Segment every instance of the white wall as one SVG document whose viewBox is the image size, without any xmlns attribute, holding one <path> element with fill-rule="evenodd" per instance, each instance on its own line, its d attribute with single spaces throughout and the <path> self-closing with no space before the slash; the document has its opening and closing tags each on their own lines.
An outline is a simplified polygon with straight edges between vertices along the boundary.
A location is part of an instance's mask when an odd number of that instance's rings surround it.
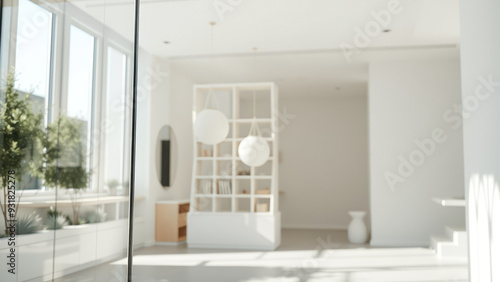
<svg viewBox="0 0 500 282">
<path fill-rule="evenodd" d="M 432 197 L 463 197 L 463 178 L 462 133 L 461 128 L 453 129 L 454 123 L 450 118 L 452 106 L 460 102 L 460 67 L 458 59 L 423 61 L 374 62 L 370 64 L 369 92 L 370 164 L 371 219 L 372 229 L 371 244 L 379 246 L 428 246 L 431 235 L 443 234 L 445 225 L 456 226 L 464 226 L 465 217 L 463 208 L 444 208 L 431 201 Z M 428 140 L 424 151 L 414 142 Z M 403 164 L 411 160 L 415 165 Z M 434 149 L 430 143 L 431 138 L 440 142 L 432 141 Z"/>
<path fill-rule="evenodd" d="M 192 157 L 192 131 L 191 124 L 192 94 L 192 82 L 180 74 L 171 74 L 168 60 L 143 54 L 140 60 L 138 107 L 137 161 L 136 165 L 137 184 L 137 195 L 146 195 L 146 200 L 137 204 L 136 214 L 141 214 L 146 218 L 145 227 L 145 244 L 150 245 L 154 243 L 155 221 L 155 201 L 174 199 L 188 199 L 190 194 Z M 159 134 L 164 126 L 170 126 L 171 130 L 171 187 L 163 187 L 158 176 L 160 161 L 160 143 Z"/>
<path fill-rule="evenodd" d="M 280 98 L 280 112 L 295 115 L 295 117 L 289 119 L 289 124 L 282 123 L 284 129 L 280 133 L 280 148 L 282 161 L 280 163 L 280 188 L 286 192 L 280 196 L 280 207 L 282 214 L 282 226 L 286 228 L 304 228 L 343 229 L 347 228 L 350 218 L 347 211 L 354 210 L 360 210 L 369 211 L 368 172 L 368 136 L 367 103 L 366 95 L 357 95 L 353 97 L 325 97 Z M 282 97 L 287 93 L 280 93 Z"/>
<path fill-rule="evenodd" d="M 362 210 L 369 211 L 368 184 L 368 131 L 366 95 L 355 95 L 355 97 L 335 97 L 315 96 L 301 97 L 297 95 L 287 98 L 287 93 L 280 93 L 279 112 L 295 115 L 279 134 L 281 157 L 279 179 L 280 189 L 286 192 L 280 196 L 280 209 L 282 213 L 282 226 L 286 228 L 347 228 L 350 218 L 347 212 L 351 210 Z M 177 69 L 171 69 L 170 82 L 170 106 L 171 124 L 176 135 L 178 145 L 177 152 L 178 156 L 176 182 L 171 190 L 178 190 L 183 195 L 189 196 L 192 167 L 192 127 L 191 123 L 192 95 L 192 86 L 196 83 Z M 240 112 L 252 113 L 250 101 L 246 109 L 243 104 Z"/>
<path fill-rule="evenodd" d="M 474 282 L 483 281 L 500 281 L 500 270 L 498 266 L 500 262 L 500 215 L 498 207 L 500 206 L 500 190 L 498 184 L 500 177 L 500 50 L 500 36 L 498 29 L 500 22 L 498 15 L 500 8 L 500 2 L 495 0 L 478 0 L 476 1 L 461 1 L 461 50 L 462 72 L 462 99 L 468 115 L 464 120 L 463 128 L 464 134 L 464 159 L 466 195 L 468 196 L 468 221 L 470 258 L 470 281 Z"/>
</svg>

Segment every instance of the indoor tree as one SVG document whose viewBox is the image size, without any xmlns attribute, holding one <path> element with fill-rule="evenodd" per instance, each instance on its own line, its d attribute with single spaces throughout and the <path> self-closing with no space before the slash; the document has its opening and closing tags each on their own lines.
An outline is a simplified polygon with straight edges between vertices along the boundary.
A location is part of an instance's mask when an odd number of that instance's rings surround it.
<svg viewBox="0 0 500 282">
<path fill-rule="evenodd" d="M 89 176 L 86 166 L 85 149 L 85 142 L 82 137 L 82 122 L 76 119 L 65 116 L 61 116 L 48 125 L 42 139 L 42 144 L 44 148 L 43 156 L 44 166 L 40 167 L 46 186 L 57 188 L 59 187 L 68 190 L 72 206 L 73 215 L 71 223 L 76 225 L 81 223 L 79 216 L 80 207 L 81 203 L 79 199 L 82 192 L 87 187 Z"/>
<path fill-rule="evenodd" d="M 5 230 L 7 234 L 7 219 L 11 214 L 7 208 L 8 197 L 9 171 L 15 171 L 15 186 L 16 190 L 21 191 L 16 196 L 16 202 L 13 215 L 16 216 L 17 212 L 18 204 L 22 196 L 24 188 L 18 186 L 23 175 L 27 173 L 33 176 L 37 175 L 39 164 L 36 157 L 39 151 L 39 143 L 42 132 L 42 115 L 34 113 L 27 94 L 22 99 L 14 87 L 15 83 L 14 70 L 10 70 L 7 76 L 5 89 L 0 94 L 0 176 L 2 188 L 2 194 L 0 205 L 5 225 Z"/>
</svg>

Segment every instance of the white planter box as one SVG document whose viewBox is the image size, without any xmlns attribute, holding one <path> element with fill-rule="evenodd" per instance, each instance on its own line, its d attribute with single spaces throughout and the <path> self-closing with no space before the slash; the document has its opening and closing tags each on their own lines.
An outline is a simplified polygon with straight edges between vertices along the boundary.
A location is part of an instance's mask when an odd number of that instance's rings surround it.
<svg viewBox="0 0 500 282">
<path fill-rule="evenodd" d="M 126 255 L 128 219 L 107 222 L 74 226 L 69 226 L 55 231 L 55 276 L 59 277 L 94 265 L 95 261 L 100 262 Z M 8 237 L 0 239 L 0 281 L 26 281 L 31 279 L 50 280 L 52 272 L 54 240 L 54 230 L 44 230 L 34 234 L 16 236 L 16 272 L 17 277 L 7 272 L 7 255 L 9 254 Z M 134 245 L 139 246 L 144 243 L 144 237 L 142 233 L 144 222 L 143 218 L 135 218 Z"/>
</svg>

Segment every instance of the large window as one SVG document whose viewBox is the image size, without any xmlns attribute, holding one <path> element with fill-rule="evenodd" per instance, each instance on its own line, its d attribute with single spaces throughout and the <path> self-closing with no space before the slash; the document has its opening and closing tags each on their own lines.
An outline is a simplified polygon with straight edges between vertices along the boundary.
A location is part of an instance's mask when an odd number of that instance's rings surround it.
<svg viewBox="0 0 500 282">
<path fill-rule="evenodd" d="M 93 102 L 93 97 L 95 86 L 94 80 L 95 76 L 95 38 L 88 33 L 72 25 L 70 29 L 69 54 L 68 63 L 68 80 L 66 113 L 68 117 L 78 120 L 81 124 L 82 132 L 82 146 L 84 151 L 82 154 L 85 158 L 85 164 L 90 171 L 92 159 L 92 142 Z"/>
<path fill-rule="evenodd" d="M 81 125 L 81 150 L 86 167 L 95 177 L 88 182 L 93 189 L 101 190 L 107 182 L 113 181 L 122 184 L 127 181 L 126 171 L 129 159 L 127 139 L 129 119 L 127 99 L 130 90 L 127 86 L 129 76 L 128 63 L 131 54 L 123 50 L 130 50 L 130 43 L 119 35 L 110 31 L 105 39 L 100 32 L 100 23 L 92 21 L 86 22 L 81 20 L 84 14 L 72 5 L 65 12 L 67 17 L 75 20 L 64 21 L 57 4 L 41 4 L 28 0 L 19 0 L 19 5 L 16 23 L 16 44 L 12 45 L 9 64 L 13 62 L 16 74 L 16 89 L 23 95 L 27 95 L 35 110 L 44 114 L 44 127 L 55 120 L 59 114 L 66 115 Z M 20 189 L 42 189 L 43 180 L 25 174 Z"/>
<path fill-rule="evenodd" d="M 18 16 L 16 40 L 15 67 L 17 81 L 16 86 L 17 90 L 23 95 L 28 95 L 34 111 L 43 114 L 45 122 L 47 123 L 51 108 L 47 106 L 50 98 L 52 67 L 52 41 L 53 14 L 28 0 L 19 0 Z M 19 189 L 40 189 L 42 185 L 42 181 L 38 178 L 25 174 L 20 184 Z"/>
<path fill-rule="evenodd" d="M 104 179 L 107 183 L 115 181 L 123 183 L 125 146 L 124 147 L 126 118 L 125 109 L 127 64 L 126 65 L 127 58 L 125 54 L 109 46 L 107 52 L 107 71 L 106 94 L 105 119 L 108 126 L 105 135 L 105 145 L 104 152 L 105 156 L 104 175 Z"/>
<path fill-rule="evenodd" d="M 17 32 L 16 43 L 16 54 L 15 65 L 17 76 L 17 89 L 23 92 L 32 92 L 35 96 L 47 98 L 49 93 L 51 69 L 52 28 L 52 14 L 46 10 L 28 0 L 19 0 L 19 8 Z"/>
<path fill-rule="evenodd" d="M 91 108 L 94 85 L 94 61 L 95 39 L 94 37 L 82 30 L 72 25 L 70 30 L 69 59 L 69 66 L 67 104 L 67 115 L 70 117 L 77 118 L 88 123 L 91 118 Z"/>
</svg>

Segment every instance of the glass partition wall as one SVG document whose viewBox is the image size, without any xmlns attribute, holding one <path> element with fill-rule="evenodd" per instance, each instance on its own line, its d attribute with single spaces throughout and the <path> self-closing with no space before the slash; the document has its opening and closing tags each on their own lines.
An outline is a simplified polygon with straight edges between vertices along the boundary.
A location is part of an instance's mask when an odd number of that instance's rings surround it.
<svg viewBox="0 0 500 282">
<path fill-rule="evenodd" d="M 0 244 L 0 281 L 127 281 L 127 263 L 111 263 L 127 257 L 129 210 L 129 180 L 130 172 L 132 92 L 134 49 L 134 0 L 102 1 L 4 0 L 2 10 L 0 126 L 0 178 L 2 182 Z"/>
</svg>

